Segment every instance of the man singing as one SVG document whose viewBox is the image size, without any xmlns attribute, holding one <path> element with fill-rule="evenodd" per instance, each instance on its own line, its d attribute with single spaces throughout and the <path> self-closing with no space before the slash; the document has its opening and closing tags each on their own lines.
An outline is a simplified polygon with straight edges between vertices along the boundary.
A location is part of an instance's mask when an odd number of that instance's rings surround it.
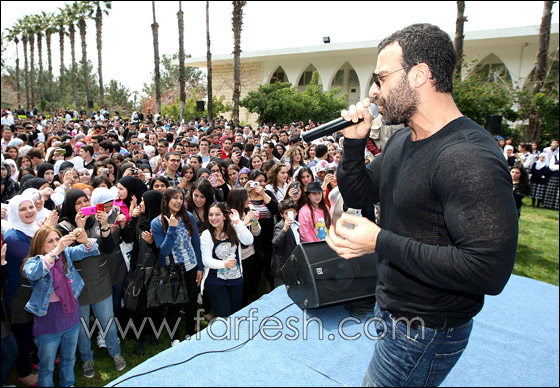
<svg viewBox="0 0 560 388">
<path fill-rule="evenodd" d="M 349 259 L 372 252 L 378 252 L 378 277 L 375 314 L 387 324 L 387 334 L 377 342 L 363 382 L 364 386 L 436 386 L 442 383 L 465 349 L 471 332 L 474 317 L 482 308 L 485 294 L 495 295 L 500 293 L 509 279 L 515 260 L 518 231 L 517 216 L 509 170 L 497 144 L 489 133 L 458 110 L 452 96 L 453 75 L 457 57 L 449 36 L 437 27 L 429 24 L 416 24 L 396 32 L 381 42 L 370 95 L 388 125 L 404 123 L 406 128 L 399 130 L 389 139 L 383 153 L 366 166 L 363 157 L 371 122 L 369 98 L 341 113 L 344 118 L 357 124 L 344 129 L 344 152 L 337 176 L 341 193 L 347 206 L 360 209 L 380 202 L 381 209 L 379 226 L 364 218 L 344 214 L 329 231 L 327 242 L 340 256 Z"/>
</svg>

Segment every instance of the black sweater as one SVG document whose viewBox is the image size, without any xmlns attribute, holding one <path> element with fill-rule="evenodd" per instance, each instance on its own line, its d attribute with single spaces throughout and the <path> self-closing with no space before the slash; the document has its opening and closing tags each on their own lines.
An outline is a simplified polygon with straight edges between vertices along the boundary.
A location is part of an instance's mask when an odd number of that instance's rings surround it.
<svg viewBox="0 0 560 388">
<path fill-rule="evenodd" d="M 381 307 L 393 312 L 422 317 L 428 325 L 459 324 L 468 321 L 480 311 L 483 305 L 484 294 L 499 295 L 509 278 L 515 261 L 518 232 L 517 212 L 512 192 L 512 181 L 508 166 L 497 144 L 487 131 L 464 116 L 451 122 L 429 138 L 412 142 L 410 128 L 401 129 L 391 137 L 383 153 L 366 167 L 363 158 L 366 140 L 345 139 L 343 157 L 337 176 L 341 193 L 348 207 L 362 208 L 377 202 L 381 203 L 380 225 L 382 229 L 377 238 L 378 267 L 377 300 Z"/>
</svg>

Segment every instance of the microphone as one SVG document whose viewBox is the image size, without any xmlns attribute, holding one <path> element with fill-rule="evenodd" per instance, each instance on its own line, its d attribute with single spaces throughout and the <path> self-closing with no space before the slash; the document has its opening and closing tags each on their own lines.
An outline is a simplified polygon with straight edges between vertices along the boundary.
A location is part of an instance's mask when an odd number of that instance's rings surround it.
<svg viewBox="0 0 560 388">
<path fill-rule="evenodd" d="M 310 131 L 306 132 L 301 135 L 302 139 L 306 142 L 310 142 L 321 137 L 330 135 L 335 132 L 343 129 L 349 126 L 356 124 L 351 121 L 347 121 L 343 118 L 339 117 L 316 128 Z M 371 115 L 372 119 L 376 118 L 379 113 L 379 109 L 377 104 L 371 103 L 367 109 L 368 109 Z M 359 122 L 364 120 L 360 119 Z"/>
</svg>

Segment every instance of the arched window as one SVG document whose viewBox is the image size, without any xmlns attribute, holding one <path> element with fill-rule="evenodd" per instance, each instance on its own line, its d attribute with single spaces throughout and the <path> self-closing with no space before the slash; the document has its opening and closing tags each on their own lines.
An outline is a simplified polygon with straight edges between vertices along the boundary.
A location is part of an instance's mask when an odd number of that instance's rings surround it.
<svg viewBox="0 0 560 388">
<path fill-rule="evenodd" d="M 279 82 L 287 82 L 287 77 L 284 70 L 280 65 L 275 71 L 272 76 L 269 83 L 274 84 L 272 83 Z"/>
</svg>

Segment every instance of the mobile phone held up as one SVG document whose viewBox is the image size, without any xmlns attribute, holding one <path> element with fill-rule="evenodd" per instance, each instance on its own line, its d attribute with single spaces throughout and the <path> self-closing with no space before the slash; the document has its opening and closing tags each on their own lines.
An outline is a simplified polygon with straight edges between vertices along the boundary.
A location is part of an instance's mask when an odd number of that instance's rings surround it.
<svg viewBox="0 0 560 388">
<path fill-rule="evenodd" d="M 85 215 L 95 215 L 97 212 L 98 211 L 96 206 L 90 206 L 88 207 L 82 207 L 81 210 L 82 214 Z M 101 206 L 103 206 L 102 204 Z"/>
</svg>

